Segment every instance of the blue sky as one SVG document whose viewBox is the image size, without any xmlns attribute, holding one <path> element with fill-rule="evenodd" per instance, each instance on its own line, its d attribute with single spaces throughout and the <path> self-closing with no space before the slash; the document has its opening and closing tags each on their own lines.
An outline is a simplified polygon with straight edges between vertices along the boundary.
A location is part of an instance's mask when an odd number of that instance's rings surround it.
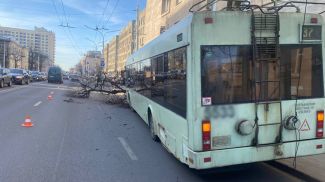
<svg viewBox="0 0 325 182">
<path fill-rule="evenodd" d="M 95 28 L 97 25 L 100 29 L 103 27 L 112 31 L 119 30 L 125 26 L 130 20 L 135 19 L 137 3 L 141 9 L 145 6 L 145 0 L 61 0 L 34 0 L 0 0 L 0 25 L 3 26 L 27 29 L 34 29 L 35 26 L 39 27 L 43 27 L 56 33 L 56 63 L 65 69 L 72 67 L 78 62 L 83 54 L 88 50 L 95 50 L 95 42 L 99 51 L 102 49 L 102 37 L 95 31 L 86 28 L 86 26 Z M 105 34 L 105 42 L 108 42 L 112 36 L 118 34 L 118 32 L 113 32 Z M 58 25 L 68 25 L 76 28 L 65 28 Z M 107 8 L 105 8 L 107 3 Z"/>
</svg>

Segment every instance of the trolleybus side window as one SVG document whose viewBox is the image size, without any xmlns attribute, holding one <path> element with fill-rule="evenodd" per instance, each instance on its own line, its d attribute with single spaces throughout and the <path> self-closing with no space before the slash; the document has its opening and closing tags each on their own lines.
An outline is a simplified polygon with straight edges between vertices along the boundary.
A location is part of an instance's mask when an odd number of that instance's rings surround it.
<svg viewBox="0 0 325 182">
<path fill-rule="evenodd" d="M 133 88 L 140 93 L 176 113 L 184 117 L 186 116 L 186 47 L 170 51 L 152 58 L 141 61 L 127 66 L 128 83 L 128 87 Z M 130 83 L 134 83 L 133 85 Z"/>
<path fill-rule="evenodd" d="M 152 70 L 153 79 L 151 93 L 152 91 L 151 98 L 155 101 L 167 108 L 184 117 L 186 116 L 186 93 L 184 95 L 184 91 L 186 92 L 186 77 L 185 73 L 186 57 L 186 48 L 181 48 L 176 50 L 175 50 L 162 54 L 157 57 L 152 59 L 151 63 L 153 72 Z"/>
</svg>

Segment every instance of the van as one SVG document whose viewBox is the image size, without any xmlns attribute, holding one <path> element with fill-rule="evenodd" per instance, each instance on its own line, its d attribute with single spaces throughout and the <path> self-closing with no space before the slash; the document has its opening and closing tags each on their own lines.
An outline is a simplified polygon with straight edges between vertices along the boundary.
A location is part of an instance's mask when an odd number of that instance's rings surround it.
<svg viewBox="0 0 325 182">
<path fill-rule="evenodd" d="M 62 71 L 60 67 L 50 67 L 48 71 L 48 83 L 58 83 L 62 84 L 63 82 L 63 80 Z"/>
</svg>

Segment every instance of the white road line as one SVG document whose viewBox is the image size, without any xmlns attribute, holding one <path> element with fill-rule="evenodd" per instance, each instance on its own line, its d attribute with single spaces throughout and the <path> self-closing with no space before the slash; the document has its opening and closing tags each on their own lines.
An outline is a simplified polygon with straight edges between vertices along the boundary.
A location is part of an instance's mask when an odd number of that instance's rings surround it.
<svg viewBox="0 0 325 182">
<path fill-rule="evenodd" d="M 55 165 L 54 171 L 53 172 L 52 181 L 55 182 L 56 182 L 56 175 L 60 162 L 63 148 L 64 144 L 67 131 L 68 123 L 69 122 L 65 122 L 65 124 L 62 138 L 61 139 L 60 145 L 56 160 Z"/>
<path fill-rule="evenodd" d="M 118 137 L 118 139 L 128 154 L 132 161 L 133 160 L 138 160 L 137 156 L 134 154 L 130 147 L 127 143 L 123 137 Z"/>
<path fill-rule="evenodd" d="M 40 106 L 39 105 L 43 102 L 41 101 L 40 101 L 36 103 L 35 102 L 34 107 Z"/>
</svg>

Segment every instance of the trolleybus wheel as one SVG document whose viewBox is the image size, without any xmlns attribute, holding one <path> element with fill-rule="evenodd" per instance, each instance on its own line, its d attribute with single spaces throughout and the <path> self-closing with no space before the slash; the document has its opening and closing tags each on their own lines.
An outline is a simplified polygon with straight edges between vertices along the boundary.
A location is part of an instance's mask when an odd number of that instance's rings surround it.
<svg viewBox="0 0 325 182">
<path fill-rule="evenodd" d="M 159 138 L 156 134 L 154 128 L 153 120 L 152 115 L 150 110 L 149 109 L 148 116 L 148 121 L 150 130 L 151 138 L 156 142 L 160 141 L 159 140 Z"/>
</svg>

